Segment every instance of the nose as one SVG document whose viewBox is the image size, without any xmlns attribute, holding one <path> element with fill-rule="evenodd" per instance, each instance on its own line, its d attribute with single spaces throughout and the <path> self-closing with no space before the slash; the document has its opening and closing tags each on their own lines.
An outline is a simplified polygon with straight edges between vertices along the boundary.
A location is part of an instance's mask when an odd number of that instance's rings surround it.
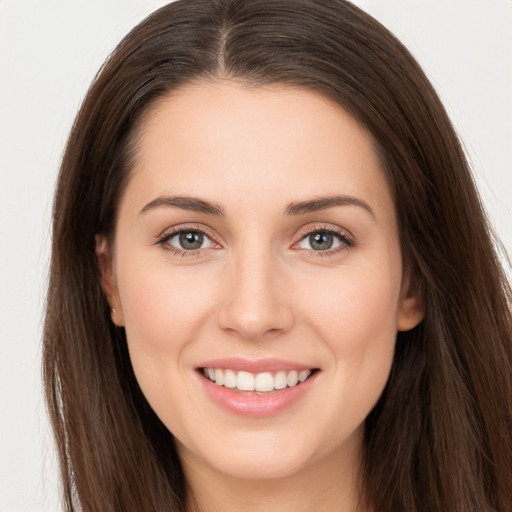
<svg viewBox="0 0 512 512">
<path fill-rule="evenodd" d="M 222 299 L 218 310 L 218 324 L 222 329 L 235 335 L 244 340 L 254 341 L 272 338 L 291 329 L 294 322 L 294 314 L 292 304 L 292 292 L 286 284 L 275 258 L 262 251 L 258 254 L 241 255 L 230 263 L 225 282 Z"/>
</svg>

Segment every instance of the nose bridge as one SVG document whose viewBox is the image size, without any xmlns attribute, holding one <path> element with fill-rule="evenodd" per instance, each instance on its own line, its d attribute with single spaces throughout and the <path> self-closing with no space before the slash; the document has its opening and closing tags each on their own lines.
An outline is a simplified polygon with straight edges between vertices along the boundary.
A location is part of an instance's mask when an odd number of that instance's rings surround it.
<svg viewBox="0 0 512 512">
<path fill-rule="evenodd" d="M 288 330 L 293 321 L 292 306 L 287 299 L 287 295 L 280 272 L 278 259 L 268 244 L 247 243 L 234 254 L 230 262 L 229 275 L 226 284 L 224 299 L 220 306 L 219 323 L 222 328 L 237 333 L 242 339 L 257 339 L 271 332 L 275 333 Z"/>
</svg>

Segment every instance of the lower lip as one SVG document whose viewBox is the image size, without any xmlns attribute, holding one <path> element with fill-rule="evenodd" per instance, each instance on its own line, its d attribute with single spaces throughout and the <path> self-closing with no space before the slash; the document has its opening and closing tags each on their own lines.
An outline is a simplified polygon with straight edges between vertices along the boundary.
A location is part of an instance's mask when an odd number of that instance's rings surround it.
<svg viewBox="0 0 512 512">
<path fill-rule="evenodd" d="M 311 388 L 318 375 L 319 372 L 315 372 L 305 381 L 295 386 L 259 395 L 235 391 L 224 386 L 217 385 L 205 377 L 201 373 L 199 375 L 205 390 L 211 399 L 218 405 L 229 412 L 240 416 L 251 417 L 262 417 L 271 416 L 279 413 L 290 407 L 302 398 Z"/>
</svg>

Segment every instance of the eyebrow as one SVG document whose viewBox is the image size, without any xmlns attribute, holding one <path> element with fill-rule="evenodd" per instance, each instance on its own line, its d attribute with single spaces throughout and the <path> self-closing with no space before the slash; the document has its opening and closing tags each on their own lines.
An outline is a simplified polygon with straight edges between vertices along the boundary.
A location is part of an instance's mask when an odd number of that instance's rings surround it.
<svg viewBox="0 0 512 512">
<path fill-rule="evenodd" d="M 293 202 L 288 204 L 285 209 L 285 215 L 302 215 L 327 209 L 338 206 L 356 206 L 366 210 L 375 220 L 376 218 L 375 213 L 368 203 L 361 199 L 352 196 L 342 195 L 338 195 L 334 196 L 325 196 L 299 202 Z"/>
<path fill-rule="evenodd" d="M 159 207 L 172 207 L 221 217 L 225 215 L 223 208 L 215 204 L 198 198 L 186 196 L 160 196 L 144 206 L 140 213 L 142 214 Z"/>
<path fill-rule="evenodd" d="M 297 216 L 319 211 L 338 206 L 356 206 L 364 209 L 374 218 L 376 218 L 375 214 L 370 205 L 361 199 L 352 196 L 342 195 L 335 196 L 325 196 L 303 201 L 289 203 L 285 208 L 285 215 Z M 159 207 L 170 207 L 222 217 L 226 214 L 221 206 L 215 204 L 198 198 L 187 196 L 160 196 L 144 206 L 140 213 L 142 214 Z"/>
</svg>

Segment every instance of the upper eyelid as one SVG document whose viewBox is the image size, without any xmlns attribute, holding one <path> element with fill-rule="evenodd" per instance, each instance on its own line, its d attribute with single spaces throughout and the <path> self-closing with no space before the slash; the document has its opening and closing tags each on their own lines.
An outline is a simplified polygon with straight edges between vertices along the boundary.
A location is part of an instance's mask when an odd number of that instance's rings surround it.
<svg viewBox="0 0 512 512">
<path fill-rule="evenodd" d="M 160 234 L 156 236 L 157 242 L 170 238 L 182 232 L 191 231 L 196 231 L 201 233 L 216 243 L 219 243 L 217 237 L 208 229 L 201 225 L 193 224 L 184 224 L 181 225 L 169 227 L 163 230 Z"/>
<path fill-rule="evenodd" d="M 298 231 L 300 239 L 301 240 L 313 233 L 325 231 L 331 233 L 336 234 L 342 237 L 349 238 L 350 240 L 354 240 L 354 237 L 351 232 L 346 229 L 337 226 L 322 224 L 317 224 L 312 226 L 306 226 L 302 228 Z"/>
</svg>

